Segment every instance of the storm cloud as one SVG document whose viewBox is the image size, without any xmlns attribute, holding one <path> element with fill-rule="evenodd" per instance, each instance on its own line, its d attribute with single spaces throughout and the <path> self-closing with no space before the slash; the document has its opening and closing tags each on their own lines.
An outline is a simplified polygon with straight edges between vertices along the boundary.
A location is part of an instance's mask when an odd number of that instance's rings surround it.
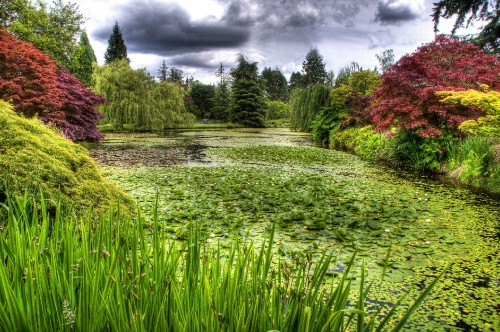
<svg viewBox="0 0 500 332">
<path fill-rule="evenodd" d="M 380 23 L 389 25 L 392 24 L 400 24 L 405 22 L 414 20 L 422 16 L 424 9 L 424 0 L 382 0 L 378 3 L 378 7 L 376 15 L 376 21 L 380 22 Z"/>
<path fill-rule="evenodd" d="M 135 0 L 120 8 L 117 20 L 120 26 L 125 41 L 129 51 L 145 54 L 154 54 L 162 56 L 166 56 L 192 52 L 199 52 L 207 50 L 241 47 L 248 41 L 250 34 L 248 30 L 240 26 L 231 26 L 223 22 L 204 21 L 198 22 L 193 22 L 186 11 L 176 4 L 168 4 L 157 1 L 144 1 Z M 111 26 L 105 26 L 96 30 L 94 34 L 95 38 L 104 41 L 108 39 L 111 32 Z"/>
</svg>

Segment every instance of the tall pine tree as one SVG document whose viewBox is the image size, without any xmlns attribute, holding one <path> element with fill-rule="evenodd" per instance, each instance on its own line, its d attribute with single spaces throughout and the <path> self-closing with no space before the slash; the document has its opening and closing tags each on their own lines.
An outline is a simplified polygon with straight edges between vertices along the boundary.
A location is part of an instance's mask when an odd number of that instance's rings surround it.
<svg viewBox="0 0 500 332">
<path fill-rule="evenodd" d="M 327 73 L 325 69 L 325 65 L 323 61 L 323 57 L 321 56 L 316 48 L 312 48 L 306 56 L 302 69 L 303 75 L 303 85 L 307 86 L 319 84 L 325 84 L 327 77 Z"/>
<path fill-rule="evenodd" d="M 233 96 L 233 102 L 230 117 L 230 121 L 241 124 L 247 127 L 264 127 L 265 115 L 265 107 L 262 90 L 259 81 L 257 62 L 251 63 L 247 62 L 245 58 L 240 54 L 237 67 L 231 70 L 231 75 L 233 78 L 232 88 Z"/>
<path fill-rule="evenodd" d="M 112 33 L 108 41 L 108 47 L 105 54 L 105 63 L 108 64 L 116 60 L 124 59 L 128 60 L 127 53 L 127 49 L 124 41 L 122 36 L 121 29 L 116 21 Z"/>
<path fill-rule="evenodd" d="M 85 32 L 82 32 L 80 38 L 79 44 L 74 56 L 72 59 L 71 72 L 84 83 L 91 86 L 92 81 L 92 77 L 94 69 L 94 65 L 97 61 L 94 51 Z"/>
</svg>

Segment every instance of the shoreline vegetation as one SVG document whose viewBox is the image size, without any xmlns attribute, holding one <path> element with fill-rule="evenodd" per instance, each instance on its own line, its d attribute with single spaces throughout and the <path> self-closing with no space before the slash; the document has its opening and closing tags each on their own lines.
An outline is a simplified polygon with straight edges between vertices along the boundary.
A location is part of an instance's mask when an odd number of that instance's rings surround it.
<svg viewBox="0 0 500 332">
<path fill-rule="evenodd" d="M 103 213 L 97 223 L 89 213 L 87 218 L 78 218 L 73 211 L 58 204 L 54 214 L 50 214 L 43 195 L 38 199 L 29 198 L 15 199 L 7 193 L 7 200 L 1 207 L 0 254 L 5 263 L 0 265 L 0 330 L 13 331 L 19 330 L 151 331 L 164 330 L 187 331 L 346 331 L 379 331 L 391 324 L 394 331 L 400 330 L 445 273 L 446 267 L 421 292 L 404 314 L 397 312 L 398 304 L 379 302 L 375 305 L 369 305 L 365 298 L 369 293 L 372 283 L 365 282 L 364 266 L 360 266 L 360 279 L 357 288 L 352 282 L 350 273 L 357 273 L 351 259 L 344 271 L 334 276 L 328 273 L 331 262 L 337 258 L 325 250 L 320 259 L 314 262 L 310 258 L 298 256 L 290 261 L 284 260 L 276 253 L 274 241 L 274 225 L 268 232 L 268 240 L 259 247 L 250 242 L 234 242 L 228 250 L 222 251 L 220 246 L 211 249 L 206 247 L 196 226 L 191 227 L 185 241 L 180 243 L 171 239 L 163 224 L 158 221 L 158 204 L 154 206 L 151 222 L 145 226 L 140 216 L 133 221 L 117 212 Z M 381 317 L 383 307 L 386 313 Z"/>
</svg>

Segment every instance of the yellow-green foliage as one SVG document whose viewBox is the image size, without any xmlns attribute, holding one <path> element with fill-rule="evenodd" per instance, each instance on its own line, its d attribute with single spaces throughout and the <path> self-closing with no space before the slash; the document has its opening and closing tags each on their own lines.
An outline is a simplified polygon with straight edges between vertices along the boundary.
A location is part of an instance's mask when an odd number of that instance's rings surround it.
<svg viewBox="0 0 500 332">
<path fill-rule="evenodd" d="M 133 211 L 134 205 L 133 200 L 115 185 L 104 180 L 96 164 L 87 154 L 86 149 L 64 138 L 35 119 L 26 119 L 16 114 L 8 103 L 0 100 L 0 196 L 4 196 L 4 188 L 8 189 L 9 193 L 15 196 L 21 195 L 27 190 L 29 194 L 39 195 L 41 190 L 48 200 L 49 206 L 54 207 L 58 199 L 64 207 L 74 206 L 79 209 L 91 207 L 97 211 L 101 211 L 118 204 L 126 210 Z"/>
<path fill-rule="evenodd" d="M 488 85 L 481 85 L 481 87 L 484 91 L 473 90 L 461 91 L 443 91 L 437 92 L 438 97 L 443 98 L 440 102 L 449 103 L 460 104 L 464 106 L 475 106 L 482 109 L 486 112 L 486 115 L 477 119 L 477 121 L 471 120 L 464 121 L 459 127 L 460 130 L 468 134 L 495 137 L 500 137 L 500 92 L 494 91 L 488 91 Z"/>
<path fill-rule="evenodd" d="M 374 132 L 373 126 L 358 127 L 352 127 L 342 130 L 330 132 L 330 142 L 332 147 L 345 148 L 356 153 L 358 155 L 365 159 L 374 160 L 384 159 L 385 158 L 388 140 L 383 134 Z"/>
</svg>

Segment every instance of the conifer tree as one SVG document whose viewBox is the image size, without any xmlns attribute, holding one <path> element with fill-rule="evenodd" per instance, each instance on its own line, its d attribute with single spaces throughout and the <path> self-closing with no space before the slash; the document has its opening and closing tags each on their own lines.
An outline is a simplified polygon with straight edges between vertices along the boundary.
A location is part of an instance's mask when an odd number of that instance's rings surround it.
<svg viewBox="0 0 500 332">
<path fill-rule="evenodd" d="M 124 41 L 122 36 L 121 29 L 116 21 L 112 33 L 108 40 L 108 47 L 105 54 L 105 63 L 108 64 L 116 60 L 124 59 L 128 60 L 127 53 L 127 49 Z"/>
<path fill-rule="evenodd" d="M 160 82 L 164 82 L 167 81 L 168 77 L 168 68 L 164 59 L 159 69 L 158 70 L 157 77 Z"/>
<path fill-rule="evenodd" d="M 71 72 L 84 83 L 91 86 L 92 80 L 92 76 L 94 69 L 94 67 L 97 61 L 94 51 L 90 43 L 86 32 L 82 32 L 77 50 L 72 60 Z"/>
<path fill-rule="evenodd" d="M 231 70 L 231 75 L 233 78 L 232 88 L 233 96 L 233 103 L 230 116 L 230 121 L 249 127 L 263 127 L 265 118 L 265 106 L 259 79 L 257 64 L 256 62 L 252 63 L 247 62 L 245 58 L 240 54 L 237 67 Z"/>
<path fill-rule="evenodd" d="M 285 77 L 279 68 L 272 69 L 272 68 L 265 67 L 261 75 L 263 80 L 264 90 L 265 95 L 268 99 L 273 100 L 278 100 L 287 101 L 289 97 L 288 85 Z"/>
<path fill-rule="evenodd" d="M 316 48 L 312 48 L 306 56 L 302 69 L 303 75 L 303 85 L 308 86 L 318 84 L 324 84 L 327 77 L 327 73 L 325 69 L 325 65 L 323 61 L 323 57 L 321 56 Z"/>
<path fill-rule="evenodd" d="M 212 109 L 213 118 L 217 120 L 227 121 L 229 117 L 229 113 L 231 105 L 231 100 L 230 98 L 231 94 L 227 82 L 224 81 L 216 87 L 214 101 L 214 105 Z"/>
</svg>

